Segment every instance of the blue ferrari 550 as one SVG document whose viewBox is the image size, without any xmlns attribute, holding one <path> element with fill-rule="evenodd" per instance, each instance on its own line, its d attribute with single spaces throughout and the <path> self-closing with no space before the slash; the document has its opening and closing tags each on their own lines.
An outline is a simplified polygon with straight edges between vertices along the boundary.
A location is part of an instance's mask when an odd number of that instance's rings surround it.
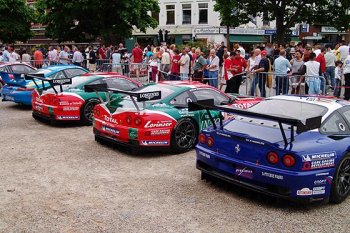
<svg viewBox="0 0 350 233">
<path fill-rule="evenodd" d="M 202 179 L 210 179 L 214 177 L 266 194 L 296 201 L 304 202 L 321 201 L 337 203 L 344 201 L 350 192 L 350 102 L 324 97 L 296 96 L 276 96 L 266 99 L 246 110 L 231 109 L 214 105 L 210 100 L 189 104 L 190 110 L 204 109 L 221 111 L 231 115 L 232 119 L 221 122 L 201 131 L 196 149 L 197 156 L 196 163 L 197 168 L 201 171 Z"/>
<path fill-rule="evenodd" d="M 21 104 L 26 105 L 32 105 L 32 91 L 37 88 L 42 88 L 44 84 L 46 88 L 50 86 L 47 82 L 43 84 L 40 80 L 36 80 L 38 84 L 38 87 L 33 80 L 27 80 L 23 77 L 19 79 L 14 79 L 6 84 L 1 91 L 2 101 L 10 101 Z M 27 74 L 28 75 L 55 79 L 60 78 L 64 79 L 65 78 L 71 78 L 88 72 L 87 70 L 79 66 L 71 65 L 54 65 L 56 66 L 51 66 L 34 71 Z"/>
</svg>

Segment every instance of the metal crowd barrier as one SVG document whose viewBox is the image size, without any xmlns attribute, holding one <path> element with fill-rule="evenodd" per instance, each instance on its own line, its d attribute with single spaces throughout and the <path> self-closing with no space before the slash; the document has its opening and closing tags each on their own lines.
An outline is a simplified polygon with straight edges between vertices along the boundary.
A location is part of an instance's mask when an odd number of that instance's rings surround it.
<svg viewBox="0 0 350 233">
<path fill-rule="evenodd" d="M 316 94 L 327 95 L 327 86 L 326 78 L 322 76 L 295 75 L 280 74 L 272 72 L 261 72 L 249 74 L 244 89 L 240 89 L 241 93 L 246 95 L 267 97 L 284 94 Z"/>
</svg>

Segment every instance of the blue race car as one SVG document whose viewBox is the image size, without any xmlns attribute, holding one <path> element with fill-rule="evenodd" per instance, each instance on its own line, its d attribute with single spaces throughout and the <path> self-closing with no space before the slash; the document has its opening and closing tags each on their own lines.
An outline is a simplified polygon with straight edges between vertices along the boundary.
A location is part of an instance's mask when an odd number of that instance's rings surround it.
<svg viewBox="0 0 350 233">
<path fill-rule="evenodd" d="M 22 78 L 7 83 L 3 88 L 1 92 L 3 98 L 2 101 L 10 101 L 21 104 L 26 105 L 32 105 L 32 91 L 37 88 L 41 88 L 44 86 L 48 88 L 50 84 L 46 83 L 42 84 L 41 80 L 36 80 L 38 84 L 38 87 L 35 84 L 32 80 L 26 80 Z M 41 69 L 35 71 L 26 75 L 34 76 L 57 79 L 58 78 L 71 78 L 88 72 L 87 70 L 79 66 L 71 65 L 58 65 L 54 66 L 51 66 Z"/>
<path fill-rule="evenodd" d="M 23 75 L 27 74 L 36 70 L 37 69 L 28 64 L 24 63 L 17 62 L 9 63 L 11 62 L 7 62 L 5 63 L 0 63 L 0 89 L 7 83 L 16 79 L 20 79 Z"/>
<path fill-rule="evenodd" d="M 216 106 L 210 101 L 198 102 L 189 104 L 190 110 L 206 109 L 211 110 L 217 110 L 231 114 L 232 119 L 217 124 L 201 131 L 196 149 L 197 158 L 196 163 L 197 168 L 201 171 L 202 179 L 210 179 L 214 177 L 263 193 L 277 197 L 303 202 L 321 201 L 337 203 L 344 201 L 350 192 L 350 102 L 323 97 L 297 96 L 275 96 L 258 103 L 247 110 L 237 110 Z"/>
</svg>

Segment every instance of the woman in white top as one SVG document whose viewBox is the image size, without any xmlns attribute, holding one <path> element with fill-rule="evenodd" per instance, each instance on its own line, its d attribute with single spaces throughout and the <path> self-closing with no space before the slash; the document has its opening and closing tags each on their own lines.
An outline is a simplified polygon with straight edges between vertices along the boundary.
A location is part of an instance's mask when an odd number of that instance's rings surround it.
<svg viewBox="0 0 350 233">
<path fill-rule="evenodd" d="M 253 76 L 252 72 L 254 69 L 255 62 L 256 56 L 256 55 L 254 51 L 251 51 L 250 54 L 250 56 L 247 62 L 247 90 L 250 90 L 251 88 L 251 84 Z"/>
</svg>

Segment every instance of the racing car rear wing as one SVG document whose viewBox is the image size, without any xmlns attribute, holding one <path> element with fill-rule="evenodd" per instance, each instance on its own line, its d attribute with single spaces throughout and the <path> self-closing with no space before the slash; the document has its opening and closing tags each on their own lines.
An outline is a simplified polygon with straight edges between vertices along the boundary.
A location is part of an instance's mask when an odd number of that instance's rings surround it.
<svg viewBox="0 0 350 233">
<path fill-rule="evenodd" d="M 188 106 L 188 111 L 206 110 L 213 125 L 214 129 L 218 129 L 217 128 L 216 124 L 209 110 L 216 110 L 222 112 L 231 113 L 244 116 L 259 118 L 275 121 L 278 123 L 285 145 L 288 145 L 288 141 L 282 124 L 286 124 L 291 126 L 291 142 L 294 141 L 294 127 L 296 127 L 296 132 L 299 134 L 310 130 L 319 128 L 321 125 L 322 116 L 318 116 L 305 119 L 302 120 L 293 118 L 289 118 L 280 116 L 263 114 L 254 112 L 247 110 L 236 109 L 219 106 L 214 105 L 214 99 L 209 99 L 207 100 L 203 100 L 195 102 L 190 102 Z M 220 121 L 220 128 L 223 129 L 223 122 L 221 116 Z"/>
<path fill-rule="evenodd" d="M 145 106 L 145 101 L 148 101 L 161 99 L 161 91 L 145 92 L 140 92 L 126 91 L 114 88 L 109 88 L 108 89 L 107 84 L 92 84 L 88 85 L 85 85 L 84 88 L 86 92 L 96 92 L 100 99 L 101 100 L 100 95 L 99 97 L 98 92 L 104 92 L 108 93 L 107 96 L 107 102 L 110 102 L 111 99 L 109 94 L 114 93 L 119 94 L 123 94 L 129 96 L 137 110 L 140 111 L 140 109 L 136 102 L 142 102 Z M 136 101 L 135 99 L 134 97 L 136 97 Z"/>
<path fill-rule="evenodd" d="M 26 80 L 33 80 L 33 81 L 38 89 L 40 89 L 40 87 L 37 82 L 37 80 L 41 80 L 43 90 L 46 90 L 46 88 L 44 84 L 44 82 L 48 82 L 50 85 L 50 86 L 54 91 L 57 95 L 58 92 L 55 87 L 59 85 L 60 87 L 60 92 L 63 92 L 63 85 L 72 84 L 72 79 L 70 78 L 46 78 L 40 75 L 33 75 L 27 74 L 25 77 Z"/>
</svg>

